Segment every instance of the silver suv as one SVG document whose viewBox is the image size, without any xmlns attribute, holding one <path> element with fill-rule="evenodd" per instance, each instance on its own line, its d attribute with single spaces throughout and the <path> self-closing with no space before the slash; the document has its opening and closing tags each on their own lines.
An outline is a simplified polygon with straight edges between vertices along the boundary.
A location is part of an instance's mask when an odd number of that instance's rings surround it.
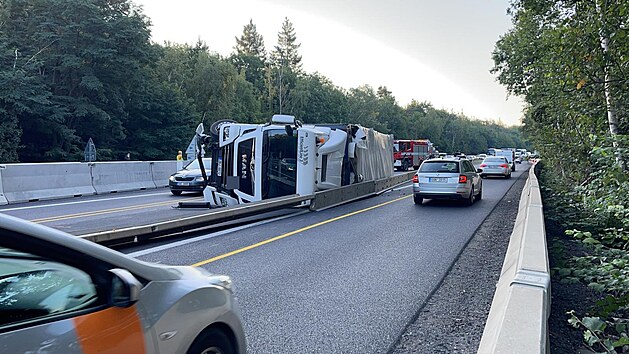
<svg viewBox="0 0 629 354">
<path fill-rule="evenodd" d="M 460 160 L 456 159 L 431 159 L 423 162 L 419 169 L 413 178 L 413 191 L 415 204 L 421 205 L 424 198 L 433 199 L 447 199 L 464 200 L 467 205 L 471 205 L 476 201 L 482 199 L 482 180 L 479 176 L 478 171 L 471 162 L 465 159 Z"/>
</svg>

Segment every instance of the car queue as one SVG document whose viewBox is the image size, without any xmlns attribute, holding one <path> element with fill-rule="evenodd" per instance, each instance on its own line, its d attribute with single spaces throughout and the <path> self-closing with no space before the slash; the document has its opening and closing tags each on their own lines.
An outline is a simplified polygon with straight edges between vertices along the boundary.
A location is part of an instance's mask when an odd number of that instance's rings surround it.
<svg viewBox="0 0 629 354">
<path fill-rule="evenodd" d="M 461 153 L 447 154 L 441 153 L 438 158 L 428 159 L 423 162 L 413 177 L 413 199 L 415 204 L 423 205 L 425 199 L 443 199 L 458 200 L 469 206 L 482 199 L 483 191 L 483 184 L 482 179 L 489 177 L 500 177 L 509 179 L 516 170 L 515 165 L 522 162 L 522 157 L 530 155 L 520 149 L 492 149 L 488 149 L 488 154 L 468 155 Z M 476 168 L 472 161 L 477 162 L 481 161 Z"/>
</svg>

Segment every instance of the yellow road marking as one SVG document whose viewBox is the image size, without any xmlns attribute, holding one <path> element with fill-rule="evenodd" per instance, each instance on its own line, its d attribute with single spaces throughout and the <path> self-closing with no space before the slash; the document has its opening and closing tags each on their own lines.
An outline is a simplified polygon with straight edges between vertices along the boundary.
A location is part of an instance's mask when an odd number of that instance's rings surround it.
<svg viewBox="0 0 629 354">
<path fill-rule="evenodd" d="M 66 220 L 76 218 L 101 215 L 133 210 L 136 210 L 172 204 L 177 201 L 184 200 L 191 200 L 186 198 L 184 199 L 180 199 L 162 202 L 158 202 L 140 205 L 122 207 L 109 209 L 86 212 L 64 215 L 50 217 L 31 220 L 33 222 L 37 223 L 41 223 L 57 221 Z M 195 198 L 195 200 L 199 198 Z"/>
<path fill-rule="evenodd" d="M 356 211 L 336 217 L 296 230 L 253 244 L 227 253 L 202 261 L 192 264 L 192 266 L 197 267 L 220 260 L 264 245 L 314 228 L 336 221 L 352 216 L 368 211 L 408 198 L 413 195 L 408 195 L 387 202 Z"/>
</svg>

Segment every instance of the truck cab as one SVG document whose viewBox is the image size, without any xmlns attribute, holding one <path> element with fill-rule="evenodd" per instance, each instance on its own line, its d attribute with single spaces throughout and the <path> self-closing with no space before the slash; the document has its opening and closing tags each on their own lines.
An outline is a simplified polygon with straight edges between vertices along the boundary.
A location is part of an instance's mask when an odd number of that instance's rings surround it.
<svg viewBox="0 0 629 354">
<path fill-rule="evenodd" d="M 292 116 L 282 115 L 275 115 L 269 124 L 244 124 L 228 122 L 219 125 L 216 130 L 217 140 L 213 153 L 221 167 L 215 169 L 218 173 L 209 177 L 210 194 L 205 197 L 219 204 L 239 204 L 290 195 L 311 195 L 318 191 L 334 188 L 368 180 L 390 177 L 393 172 L 392 161 L 385 156 L 392 156 L 392 137 L 357 125 L 332 124 L 328 125 L 303 125 Z"/>
</svg>

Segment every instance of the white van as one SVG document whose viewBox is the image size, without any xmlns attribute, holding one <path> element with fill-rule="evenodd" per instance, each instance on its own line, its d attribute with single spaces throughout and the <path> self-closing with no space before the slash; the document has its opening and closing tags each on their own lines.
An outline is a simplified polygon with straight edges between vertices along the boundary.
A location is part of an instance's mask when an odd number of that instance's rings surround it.
<svg viewBox="0 0 629 354">
<path fill-rule="evenodd" d="M 504 156 L 507 160 L 511 167 L 511 171 L 516 171 L 515 167 L 514 156 L 514 151 L 510 150 L 496 150 L 496 155 L 494 156 Z"/>
</svg>

